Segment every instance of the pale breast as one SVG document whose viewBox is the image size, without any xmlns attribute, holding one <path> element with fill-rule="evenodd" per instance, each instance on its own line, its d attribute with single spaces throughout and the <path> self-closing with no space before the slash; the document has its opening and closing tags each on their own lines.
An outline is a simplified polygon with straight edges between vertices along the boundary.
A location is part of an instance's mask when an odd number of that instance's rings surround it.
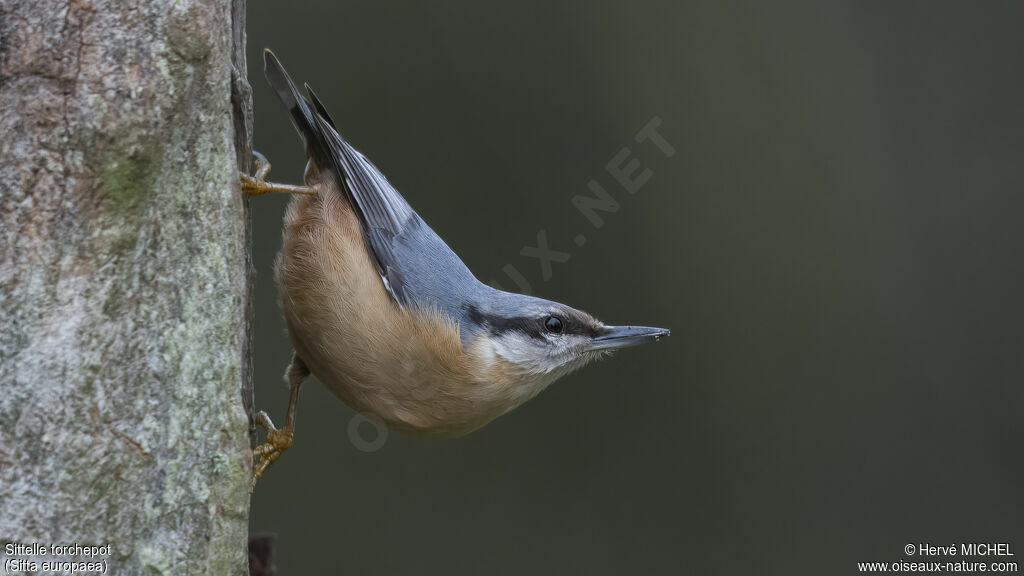
<svg viewBox="0 0 1024 576">
<path fill-rule="evenodd" d="M 512 378 L 489 350 L 485 338 L 471 344 L 469 354 L 463 347 L 457 326 L 438 312 L 409 311 L 399 306 L 388 294 L 361 237 L 358 219 L 331 177 L 323 178 L 314 170 L 307 170 L 307 184 L 319 190 L 316 196 L 293 196 L 285 218 L 283 247 L 276 264 L 276 276 L 289 333 L 295 350 L 321 382 L 357 411 L 374 414 L 392 427 L 413 432 L 456 435 L 474 430 L 521 403 L 515 396 Z"/>
</svg>

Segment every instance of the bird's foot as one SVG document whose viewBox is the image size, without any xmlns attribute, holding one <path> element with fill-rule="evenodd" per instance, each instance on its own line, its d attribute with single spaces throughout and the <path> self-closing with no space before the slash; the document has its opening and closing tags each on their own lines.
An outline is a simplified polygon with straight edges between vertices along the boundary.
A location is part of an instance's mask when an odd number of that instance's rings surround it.
<svg viewBox="0 0 1024 576">
<path fill-rule="evenodd" d="M 253 151 L 253 155 L 256 159 L 256 173 L 254 177 L 240 172 L 240 179 L 242 192 L 250 196 L 257 196 L 272 192 L 278 192 L 292 194 L 316 195 L 316 191 L 309 187 L 265 182 L 265 178 L 269 173 L 271 166 L 270 162 L 259 152 Z"/>
<path fill-rule="evenodd" d="M 266 442 L 255 449 L 253 454 L 256 461 L 254 465 L 250 488 L 250 494 L 254 491 L 256 483 L 269 466 L 279 458 L 292 444 L 294 435 L 294 430 L 292 426 L 287 426 L 277 429 L 272 422 L 266 412 L 261 411 L 256 416 L 257 423 L 267 429 Z"/>
</svg>

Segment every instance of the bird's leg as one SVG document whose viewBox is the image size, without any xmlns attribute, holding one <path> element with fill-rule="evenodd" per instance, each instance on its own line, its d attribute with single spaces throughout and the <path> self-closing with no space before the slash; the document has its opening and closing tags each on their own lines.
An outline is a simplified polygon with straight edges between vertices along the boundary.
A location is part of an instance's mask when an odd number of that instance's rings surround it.
<svg viewBox="0 0 1024 576">
<path fill-rule="evenodd" d="M 294 355 L 291 363 L 286 373 L 286 377 L 290 390 L 289 402 L 284 427 L 277 429 L 266 412 L 260 411 L 256 416 L 256 422 L 267 430 L 266 442 L 255 449 L 254 454 L 255 462 L 251 481 L 250 494 L 254 491 L 256 483 L 268 467 L 275 461 L 291 446 L 293 439 L 298 396 L 301 385 L 304 380 L 311 372 L 299 356 Z"/>
<path fill-rule="evenodd" d="M 257 196 L 272 192 L 278 192 L 292 194 L 301 194 L 312 195 L 317 193 L 310 187 L 285 184 L 269 183 L 264 180 L 272 167 L 269 161 L 259 152 L 253 151 L 253 154 L 256 159 L 256 173 L 254 177 L 240 172 L 241 189 L 244 193 L 251 196 Z"/>
</svg>

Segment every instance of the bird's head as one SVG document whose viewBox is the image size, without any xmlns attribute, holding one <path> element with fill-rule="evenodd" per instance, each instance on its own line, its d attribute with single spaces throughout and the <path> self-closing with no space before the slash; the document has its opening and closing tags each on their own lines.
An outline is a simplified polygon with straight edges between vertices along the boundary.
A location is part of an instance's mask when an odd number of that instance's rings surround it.
<svg viewBox="0 0 1024 576">
<path fill-rule="evenodd" d="M 521 379 L 545 386 L 593 361 L 618 349 L 655 341 L 670 334 L 668 329 L 639 326 L 608 326 L 587 313 L 566 305 L 534 297 L 495 291 L 486 307 L 471 307 L 466 316 L 472 330 L 486 337 L 495 356 L 501 358 Z"/>
</svg>

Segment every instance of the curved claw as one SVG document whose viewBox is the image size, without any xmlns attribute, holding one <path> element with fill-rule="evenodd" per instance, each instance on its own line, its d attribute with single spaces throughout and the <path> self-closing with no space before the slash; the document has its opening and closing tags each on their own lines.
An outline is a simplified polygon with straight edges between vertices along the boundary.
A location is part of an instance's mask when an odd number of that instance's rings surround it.
<svg viewBox="0 0 1024 576">
<path fill-rule="evenodd" d="M 260 152 L 253 150 L 252 154 L 256 161 L 256 171 L 255 178 L 258 180 L 265 180 L 271 169 L 271 165 L 268 159 Z"/>
<path fill-rule="evenodd" d="M 294 429 L 290 426 L 285 426 L 280 429 L 275 428 L 266 412 L 259 412 L 256 417 L 257 423 L 267 429 L 266 442 L 254 449 L 253 454 L 256 460 L 250 485 L 250 493 L 254 492 L 256 483 L 269 466 L 275 462 L 292 444 L 294 436 Z"/>
<path fill-rule="evenodd" d="M 316 195 L 315 189 L 309 187 L 286 184 L 269 183 L 264 180 L 271 170 L 271 165 L 265 156 L 256 151 L 252 151 L 256 161 L 256 172 L 254 177 L 244 173 L 240 173 L 241 190 L 249 196 L 257 196 L 272 192 L 278 192 L 292 194 Z"/>
</svg>

